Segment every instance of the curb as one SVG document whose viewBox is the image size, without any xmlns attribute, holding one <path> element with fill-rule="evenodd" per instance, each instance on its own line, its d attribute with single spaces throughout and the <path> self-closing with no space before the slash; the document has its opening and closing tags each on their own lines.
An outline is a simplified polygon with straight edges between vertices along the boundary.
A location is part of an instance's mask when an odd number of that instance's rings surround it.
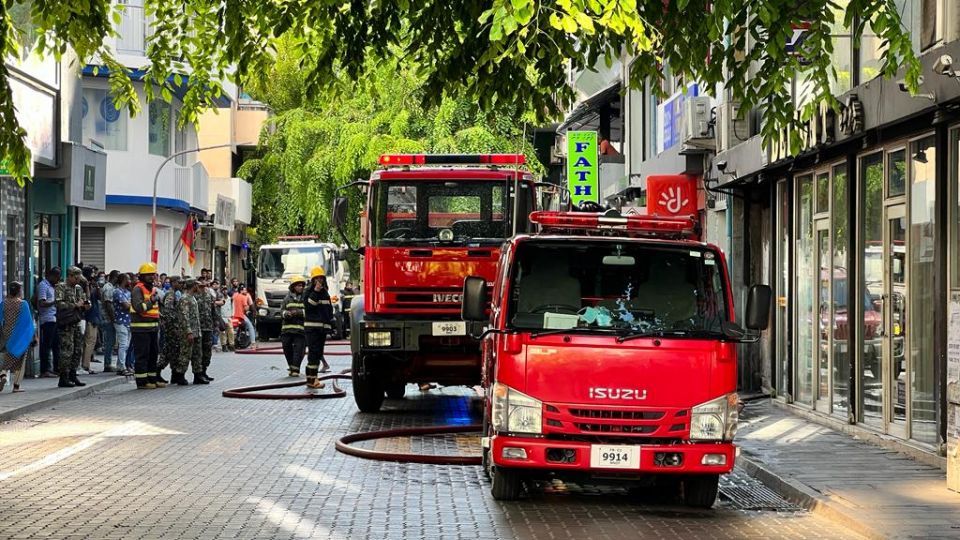
<svg viewBox="0 0 960 540">
<path fill-rule="evenodd" d="M 782 497 L 789 501 L 839 524 L 870 539 L 877 540 L 889 539 L 888 535 L 857 517 L 854 509 L 832 501 L 821 493 L 800 482 L 788 477 L 781 476 L 766 467 L 756 459 L 741 453 L 737 460 L 736 467 L 762 483 Z"/>
<path fill-rule="evenodd" d="M 95 392 L 123 384 L 127 383 L 127 377 L 115 377 L 109 379 L 93 383 L 89 381 L 86 387 L 26 405 L 8 411 L 0 412 L 0 422 L 5 422 L 26 414 L 62 403 L 78 399 L 89 396 Z"/>
</svg>

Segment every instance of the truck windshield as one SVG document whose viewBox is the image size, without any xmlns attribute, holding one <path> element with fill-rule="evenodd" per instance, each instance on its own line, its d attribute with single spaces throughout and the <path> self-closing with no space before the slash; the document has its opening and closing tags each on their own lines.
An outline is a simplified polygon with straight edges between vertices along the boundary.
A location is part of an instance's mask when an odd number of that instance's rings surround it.
<svg viewBox="0 0 960 540">
<path fill-rule="evenodd" d="M 371 238 L 373 245 L 382 246 L 437 244 L 499 243 L 512 234 L 511 213 L 507 197 L 508 185 L 506 180 L 492 181 L 474 180 L 381 181 L 376 184 L 372 195 Z M 525 207 L 522 215 L 526 216 L 530 209 Z"/>
<path fill-rule="evenodd" d="M 297 274 L 309 277 L 310 270 L 316 266 L 321 266 L 329 276 L 334 274 L 325 256 L 325 249 L 321 247 L 289 247 L 287 248 L 270 248 L 261 250 L 259 256 L 258 278 L 267 279 L 275 279 L 286 278 Z"/>
<path fill-rule="evenodd" d="M 508 319 L 512 328 L 538 331 L 572 329 L 623 334 L 658 333 L 704 337 L 721 337 L 721 322 L 727 319 L 724 285 L 719 254 L 707 248 L 670 247 L 632 241 L 589 241 L 567 242 L 530 241 L 521 243 L 516 252 L 508 304 Z"/>
</svg>

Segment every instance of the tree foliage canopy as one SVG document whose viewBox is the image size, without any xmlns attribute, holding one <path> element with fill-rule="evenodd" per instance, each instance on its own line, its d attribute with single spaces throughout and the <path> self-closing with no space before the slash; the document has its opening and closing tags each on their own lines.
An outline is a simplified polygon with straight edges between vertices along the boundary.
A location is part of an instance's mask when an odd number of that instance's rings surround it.
<svg viewBox="0 0 960 540">
<path fill-rule="evenodd" d="M 270 72 L 278 36 L 291 39 L 293 56 L 303 75 L 302 91 L 307 97 L 367 76 L 381 60 L 399 57 L 424 82 L 419 96 L 426 104 L 440 105 L 446 95 L 472 100 L 489 112 L 505 105 L 532 111 L 540 117 L 554 116 L 574 98 L 566 83 L 568 66 L 582 70 L 627 54 L 635 58 L 629 73 L 633 85 L 662 77 L 660 66 L 668 62 L 673 73 L 712 89 L 722 83 L 746 109 L 764 105 L 766 118 L 762 131 L 768 140 L 796 119 L 795 105 L 786 90 L 788 81 L 801 70 L 817 90 L 807 114 L 820 102 L 830 101 L 830 29 L 841 17 L 856 38 L 868 27 L 886 44 L 881 72 L 890 77 L 905 65 L 907 82 L 916 90 L 920 68 L 893 0 L 850 0 L 843 9 L 832 0 L 525 0 L 372 0 L 145 0 L 145 14 L 156 21 L 155 31 L 148 39 L 147 93 L 168 87 L 170 74 L 189 71 L 183 121 L 189 121 L 220 92 L 219 81 L 232 78 L 241 81 Z M 111 0 L 8 0 L 0 4 L 0 50 L 6 55 L 18 53 L 21 30 L 13 25 L 9 7 L 31 1 L 31 26 L 39 37 L 39 51 L 60 56 L 71 46 L 83 60 L 110 68 L 111 85 L 120 105 L 135 113 L 139 109 L 131 80 L 103 40 L 114 33 L 111 21 L 119 15 Z M 0 73 L 0 153 L 11 157 L 24 173 L 27 160 L 3 67 Z M 802 53 L 812 64 L 802 67 L 800 57 L 788 54 L 784 46 L 794 26 L 802 22 L 811 25 Z"/>
<path fill-rule="evenodd" d="M 316 234 L 327 239 L 335 239 L 330 223 L 331 203 L 338 188 L 357 179 L 366 179 L 377 165 L 380 154 L 425 152 L 442 153 L 526 153 L 528 167 L 541 174 L 544 170 L 524 136 L 520 111 L 510 107 L 493 114 L 484 114 L 476 104 L 463 99 L 444 98 L 437 106 L 422 108 L 423 83 L 420 77 L 392 62 L 368 68 L 364 82 L 344 87 L 338 99 L 304 99 L 304 75 L 293 55 L 284 44 L 272 69 L 250 89 L 255 97 L 274 107 L 277 114 L 264 129 L 261 139 L 261 157 L 247 161 L 237 174 L 253 182 L 253 201 L 257 241 L 268 242 L 283 234 Z M 358 190 L 352 189 L 354 211 L 363 205 Z M 357 230 L 353 228 L 349 233 L 356 238 Z"/>
</svg>

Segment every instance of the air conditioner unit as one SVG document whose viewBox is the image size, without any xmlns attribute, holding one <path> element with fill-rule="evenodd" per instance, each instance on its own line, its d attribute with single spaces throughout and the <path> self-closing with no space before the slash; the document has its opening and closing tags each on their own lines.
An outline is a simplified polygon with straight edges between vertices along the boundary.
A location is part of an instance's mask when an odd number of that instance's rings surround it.
<svg viewBox="0 0 960 540">
<path fill-rule="evenodd" d="M 710 119 L 711 99 L 707 96 L 695 96 L 689 97 L 684 101 L 681 140 L 684 144 L 693 140 L 710 138 Z"/>
<path fill-rule="evenodd" d="M 717 141 L 717 151 L 720 152 L 727 150 L 747 140 L 751 136 L 750 127 L 749 116 L 745 111 L 742 117 L 740 115 L 740 103 L 735 101 L 726 101 L 717 107 L 715 132 Z"/>
</svg>

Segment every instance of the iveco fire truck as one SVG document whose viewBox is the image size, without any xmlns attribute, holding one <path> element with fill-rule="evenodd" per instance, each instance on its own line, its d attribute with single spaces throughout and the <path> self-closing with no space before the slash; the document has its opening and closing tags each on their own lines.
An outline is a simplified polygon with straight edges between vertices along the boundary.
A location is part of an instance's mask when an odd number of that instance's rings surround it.
<svg viewBox="0 0 960 540">
<path fill-rule="evenodd" d="M 403 155 L 381 155 L 381 169 L 374 172 L 368 181 L 355 182 L 366 192 L 366 209 L 361 214 L 363 292 L 352 299 L 350 311 L 353 393 L 359 410 L 369 412 L 380 410 L 385 394 L 393 399 L 403 397 L 406 383 L 439 383 L 445 385 L 474 385 L 480 382 L 480 346 L 460 317 L 463 277 L 477 275 L 492 283 L 499 265 L 501 244 L 515 233 L 528 231 L 528 215 L 534 210 L 540 187 L 531 173 L 518 167 L 525 164 L 524 155 Z M 347 198 L 335 200 L 333 221 L 342 232 L 347 216 Z"/>
<path fill-rule="evenodd" d="M 529 219 L 542 227 L 539 234 L 515 236 L 504 244 L 500 269 L 491 289 L 488 276 L 467 277 L 464 284 L 463 320 L 489 325 L 482 335 L 484 404 L 483 462 L 496 499 L 507 500 L 519 497 L 525 480 L 557 478 L 603 483 L 607 481 L 676 487 L 690 506 L 710 507 L 716 499 L 719 475 L 732 471 L 736 452 L 733 441 L 738 419 L 737 374 L 737 343 L 757 339 L 734 322 L 732 297 L 723 253 L 717 247 L 697 241 L 693 219 L 621 215 L 612 210 L 605 213 L 534 212 Z M 748 330 L 766 328 L 771 289 L 762 284 L 751 287 L 745 319 Z"/>
</svg>

